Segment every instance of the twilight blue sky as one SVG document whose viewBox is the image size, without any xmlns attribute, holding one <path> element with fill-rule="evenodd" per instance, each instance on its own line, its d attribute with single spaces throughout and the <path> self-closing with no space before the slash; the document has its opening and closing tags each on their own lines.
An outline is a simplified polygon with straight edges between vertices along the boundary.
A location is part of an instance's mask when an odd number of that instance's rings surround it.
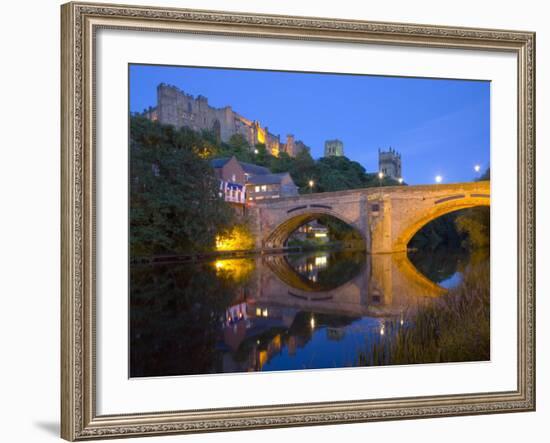
<svg viewBox="0 0 550 443">
<path fill-rule="evenodd" d="M 135 112 L 156 104 L 156 87 L 161 82 L 172 84 L 195 96 L 201 94 L 207 97 L 210 105 L 215 107 L 232 106 L 235 111 L 250 119 L 257 120 L 284 141 L 289 132 L 310 147 L 313 157 L 318 158 L 323 155 L 324 140 L 338 138 L 344 142 L 345 155 L 363 165 L 368 172 L 377 172 L 378 148 L 386 149 L 390 146 L 402 153 L 403 177 L 408 184 L 433 183 L 436 175 L 442 175 L 444 183 L 470 181 L 475 178 L 474 165 L 480 164 L 483 171 L 489 166 L 490 152 L 490 82 L 474 81 L 307 73 L 138 65 L 130 65 L 130 111 Z"/>
</svg>

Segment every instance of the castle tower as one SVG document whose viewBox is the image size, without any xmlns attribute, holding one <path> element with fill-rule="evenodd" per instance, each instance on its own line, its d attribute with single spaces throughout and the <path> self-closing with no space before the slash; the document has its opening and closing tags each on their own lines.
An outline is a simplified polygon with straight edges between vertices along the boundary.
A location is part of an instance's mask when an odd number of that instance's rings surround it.
<svg viewBox="0 0 550 443">
<path fill-rule="evenodd" d="M 379 158 L 379 172 L 381 172 L 386 176 L 391 178 L 396 179 L 402 178 L 402 171 L 401 154 L 396 151 L 390 147 L 388 151 L 384 151 L 378 150 Z"/>
<path fill-rule="evenodd" d="M 296 151 L 295 138 L 293 134 L 287 134 L 287 137 L 285 147 L 285 151 L 289 156 L 294 157 L 296 156 Z"/>
<path fill-rule="evenodd" d="M 344 156 L 344 149 L 343 142 L 337 139 L 333 139 L 335 140 L 329 140 L 325 141 L 324 155 L 325 157 L 336 156 Z"/>
</svg>

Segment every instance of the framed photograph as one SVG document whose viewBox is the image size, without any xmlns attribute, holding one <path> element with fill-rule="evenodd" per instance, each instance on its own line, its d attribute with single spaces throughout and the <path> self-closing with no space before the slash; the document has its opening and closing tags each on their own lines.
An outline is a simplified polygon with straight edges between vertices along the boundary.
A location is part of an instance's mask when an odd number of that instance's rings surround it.
<svg viewBox="0 0 550 443">
<path fill-rule="evenodd" d="M 62 5 L 62 438 L 76 440 L 527 411 L 535 410 L 535 34 L 528 32 L 83 3 Z"/>
</svg>

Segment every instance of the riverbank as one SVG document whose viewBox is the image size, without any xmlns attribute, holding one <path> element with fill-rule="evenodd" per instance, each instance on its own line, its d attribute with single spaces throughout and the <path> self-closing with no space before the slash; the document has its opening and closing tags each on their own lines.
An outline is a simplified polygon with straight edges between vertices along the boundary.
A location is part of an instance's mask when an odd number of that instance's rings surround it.
<svg viewBox="0 0 550 443">
<path fill-rule="evenodd" d="M 201 252 L 197 253 L 183 254 L 162 255 L 147 257 L 137 257 L 131 258 L 130 262 L 132 265 L 149 264 L 163 264 L 194 263 L 214 259 L 243 258 L 260 255 L 270 255 L 294 253 L 302 253 L 320 251 L 343 251 L 358 252 L 365 249 L 345 247 L 333 243 L 314 247 L 306 245 L 281 248 L 223 251 Z"/>
</svg>

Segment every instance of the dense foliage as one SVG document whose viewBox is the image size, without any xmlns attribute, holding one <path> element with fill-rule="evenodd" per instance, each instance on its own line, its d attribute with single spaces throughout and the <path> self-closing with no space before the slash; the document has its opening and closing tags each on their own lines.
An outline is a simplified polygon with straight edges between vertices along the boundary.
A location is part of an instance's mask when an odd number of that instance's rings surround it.
<svg viewBox="0 0 550 443">
<path fill-rule="evenodd" d="M 162 126 L 141 118 L 132 118 L 130 134 L 130 252 L 132 257 L 168 253 L 181 253 L 210 250 L 214 249 L 217 235 L 228 230 L 234 222 L 234 212 L 218 195 L 219 184 L 207 160 L 203 158 L 205 151 L 212 148 L 207 142 L 190 131 L 176 131 L 172 126 Z"/>
</svg>

